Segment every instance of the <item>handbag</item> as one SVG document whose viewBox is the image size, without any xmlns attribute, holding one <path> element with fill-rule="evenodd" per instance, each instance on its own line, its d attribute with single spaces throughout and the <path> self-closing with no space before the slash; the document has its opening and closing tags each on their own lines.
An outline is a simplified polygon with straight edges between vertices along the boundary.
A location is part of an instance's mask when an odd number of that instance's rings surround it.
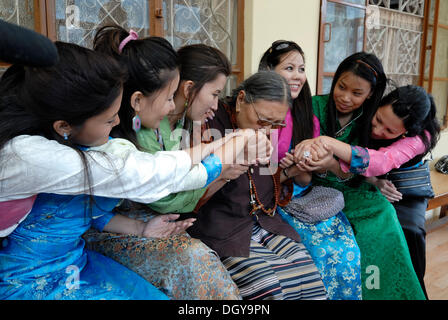
<svg viewBox="0 0 448 320">
<path fill-rule="evenodd" d="M 435 169 L 440 172 L 444 174 L 448 174 L 448 155 L 444 155 L 439 159 L 435 165 Z"/>
<path fill-rule="evenodd" d="M 400 193 L 405 197 L 407 196 L 411 197 L 415 197 L 434 198 L 434 192 L 431 184 L 430 175 L 429 162 L 425 161 L 420 165 L 415 168 L 410 169 L 406 168 L 393 169 L 387 175 L 386 173 L 386 178 L 392 182 Z"/>
<path fill-rule="evenodd" d="M 343 194 L 338 190 L 331 188 L 319 186 L 312 186 L 308 188 L 307 192 L 300 197 L 294 197 L 287 206 L 283 207 L 283 210 L 303 222 L 310 223 L 315 223 L 329 218 L 335 215 L 343 209 L 345 205 Z"/>
</svg>

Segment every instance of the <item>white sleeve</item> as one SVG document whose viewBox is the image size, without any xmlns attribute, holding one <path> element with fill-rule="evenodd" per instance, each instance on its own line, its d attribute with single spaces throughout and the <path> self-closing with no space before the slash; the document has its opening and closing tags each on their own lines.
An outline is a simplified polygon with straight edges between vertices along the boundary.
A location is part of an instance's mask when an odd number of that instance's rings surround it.
<svg viewBox="0 0 448 320">
<path fill-rule="evenodd" d="M 145 152 L 141 152 L 131 147 L 117 149 L 116 155 L 95 151 L 86 152 L 89 166 L 91 179 L 90 183 L 94 195 L 115 198 L 124 198 L 144 203 L 155 202 L 171 193 L 203 187 L 207 178 L 205 170 L 197 170 L 196 183 L 186 183 L 184 178 L 190 173 L 191 165 L 191 160 L 188 154 L 182 151 L 159 152 L 153 155 Z M 85 178 L 84 166 L 78 153 L 74 150 L 51 140 L 38 136 L 20 136 L 10 140 L 0 152 L 0 201 L 19 199 L 40 193 L 73 194 L 89 194 L 89 185 Z"/>
</svg>

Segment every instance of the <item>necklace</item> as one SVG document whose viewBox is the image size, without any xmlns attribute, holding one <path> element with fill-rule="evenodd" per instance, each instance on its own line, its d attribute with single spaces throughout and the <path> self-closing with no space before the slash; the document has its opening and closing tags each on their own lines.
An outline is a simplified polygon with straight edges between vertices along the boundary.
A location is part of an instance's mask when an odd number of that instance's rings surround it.
<svg viewBox="0 0 448 320">
<path fill-rule="evenodd" d="M 351 120 L 339 130 L 335 133 L 335 137 L 339 137 L 343 135 L 347 127 L 350 125 L 360 117 L 362 116 L 363 112 L 363 110 L 361 110 L 361 113 L 353 119 Z"/>
<path fill-rule="evenodd" d="M 254 181 L 252 177 L 253 172 L 253 168 L 251 166 L 247 172 L 249 180 L 249 184 L 250 202 L 252 209 L 249 214 L 252 216 L 254 216 L 258 210 L 261 210 L 269 216 L 272 217 L 275 215 L 277 206 L 279 201 L 278 202 L 279 194 L 279 188 L 275 176 L 271 174 L 273 180 L 274 188 L 274 207 L 266 209 L 264 205 L 260 200 L 258 195 Z"/>
<path fill-rule="evenodd" d="M 252 176 L 253 172 L 253 167 L 250 167 L 247 173 L 249 181 L 249 190 L 250 200 L 249 202 L 252 208 L 249 214 L 258 218 L 259 217 L 255 214 L 260 210 L 272 218 L 275 215 L 277 207 L 279 203 L 279 196 L 280 190 L 279 185 L 280 181 L 279 178 L 279 174 L 270 174 L 273 180 L 274 190 L 274 206 L 271 208 L 266 208 L 259 198 L 255 183 Z M 226 104 L 223 105 L 230 118 L 233 130 L 235 131 L 237 127 L 236 116 L 233 109 L 232 109 Z"/>
</svg>

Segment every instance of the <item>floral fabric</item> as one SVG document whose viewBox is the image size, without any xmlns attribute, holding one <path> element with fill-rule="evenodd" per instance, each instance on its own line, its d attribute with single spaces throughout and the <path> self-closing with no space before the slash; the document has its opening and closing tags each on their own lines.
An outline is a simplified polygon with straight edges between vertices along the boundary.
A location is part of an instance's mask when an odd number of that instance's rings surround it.
<svg viewBox="0 0 448 320">
<path fill-rule="evenodd" d="M 144 238 L 133 236 L 102 232 L 102 234 L 92 229 L 84 235 L 89 248 L 109 257 L 132 270 L 150 282 L 172 299 L 179 300 L 237 300 L 241 299 L 238 288 L 214 251 L 199 240 L 192 238 L 186 233 L 163 239 Z M 141 210 L 134 210 L 127 213 L 120 213 L 130 217 L 146 221 L 154 215 Z"/>
</svg>

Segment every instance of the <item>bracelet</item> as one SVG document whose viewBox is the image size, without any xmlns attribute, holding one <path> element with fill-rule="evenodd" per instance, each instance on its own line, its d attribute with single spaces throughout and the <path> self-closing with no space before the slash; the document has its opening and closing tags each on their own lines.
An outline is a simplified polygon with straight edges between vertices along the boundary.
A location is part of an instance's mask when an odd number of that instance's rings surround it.
<svg viewBox="0 0 448 320">
<path fill-rule="evenodd" d="M 285 175 L 287 179 L 290 179 L 291 178 L 288 174 L 286 170 L 288 169 L 286 168 L 285 168 L 282 170 L 284 175 Z"/>
</svg>

